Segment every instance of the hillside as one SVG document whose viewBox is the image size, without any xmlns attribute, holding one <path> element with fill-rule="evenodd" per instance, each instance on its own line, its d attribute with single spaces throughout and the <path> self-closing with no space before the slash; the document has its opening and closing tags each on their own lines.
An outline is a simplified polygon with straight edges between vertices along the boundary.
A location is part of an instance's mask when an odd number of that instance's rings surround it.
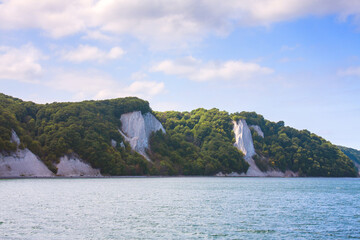
<svg viewBox="0 0 360 240">
<path fill-rule="evenodd" d="M 232 123 L 233 120 L 245 119 L 248 125 L 258 126 L 262 129 L 264 136 L 262 138 L 254 128 L 250 128 L 252 133 L 253 143 L 257 154 L 254 158 L 256 164 L 261 170 L 266 171 L 270 168 L 278 169 L 282 171 L 291 170 L 294 172 L 298 172 L 300 176 L 353 176 L 356 174 L 352 163 L 337 147 L 324 139 L 306 130 L 300 131 L 290 127 L 284 126 L 284 122 L 281 121 L 276 123 L 266 120 L 260 115 L 253 112 L 229 113 L 215 109 L 208 110 L 202 109 L 198 109 L 190 112 L 171 112 L 157 113 L 158 119 L 163 123 L 168 134 L 166 137 L 159 134 L 154 137 L 153 145 L 160 155 L 160 159 L 188 159 L 192 162 L 190 166 L 194 168 L 206 169 L 206 173 L 214 173 L 220 171 L 217 167 L 219 163 L 231 161 L 235 157 L 231 154 L 235 154 L 231 149 L 235 140 L 232 131 L 233 128 Z M 192 143 L 193 148 L 188 149 L 185 153 L 183 150 L 187 143 Z M 227 164 L 232 170 L 235 166 Z M 175 161 L 171 166 L 178 166 Z M 202 154 L 203 158 L 196 158 Z M 207 161 L 203 162 L 204 157 Z"/>
<path fill-rule="evenodd" d="M 102 175 L 213 175 L 220 172 L 227 174 L 233 173 L 244 174 L 253 167 L 264 172 L 276 171 L 281 172 L 291 171 L 300 176 L 357 176 L 352 161 L 335 146 L 322 138 L 305 130 L 301 131 L 285 126 L 283 122 L 273 123 L 254 113 L 244 112 L 231 114 L 225 111 L 198 109 L 188 112 L 152 112 L 148 102 L 132 97 L 100 101 L 90 101 L 44 104 L 37 104 L 0 94 L 0 151 L 3 159 L 15 153 L 17 149 L 28 149 L 40 159 L 54 173 L 59 174 L 59 167 L 65 164 L 66 160 L 86 168 L 85 163 L 96 169 L 100 169 Z M 242 136 L 234 134 L 234 124 L 242 120 L 249 131 L 248 141 L 254 149 L 254 153 L 249 157 L 240 146 L 234 146 Z M 19 143 L 13 139 L 19 136 Z"/>
<path fill-rule="evenodd" d="M 353 161 L 358 169 L 360 170 L 360 151 L 355 149 L 342 146 L 337 146 L 339 149 Z"/>
</svg>

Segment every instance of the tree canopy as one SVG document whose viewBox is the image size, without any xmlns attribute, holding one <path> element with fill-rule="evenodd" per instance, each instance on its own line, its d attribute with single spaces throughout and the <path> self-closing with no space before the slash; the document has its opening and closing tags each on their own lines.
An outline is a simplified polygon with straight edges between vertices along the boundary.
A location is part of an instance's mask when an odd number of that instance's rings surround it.
<svg viewBox="0 0 360 240">
<path fill-rule="evenodd" d="M 266 161 L 256 161 L 259 167 L 264 170 L 268 167 L 276 168 L 284 171 L 288 169 L 299 173 L 303 176 L 356 176 L 356 171 L 353 163 L 343 152 L 326 140 L 306 130 L 298 130 L 288 127 L 281 121 L 276 123 L 266 120 L 260 115 L 253 112 L 229 113 L 215 108 L 208 110 L 201 108 L 188 112 L 167 111 L 163 112 L 153 112 L 149 106 L 148 102 L 135 97 L 120 98 L 111 100 L 37 104 L 0 94 L 0 151 L 4 153 L 16 151 L 17 145 L 10 142 L 12 129 L 17 133 L 21 141 L 20 148 L 28 148 L 39 157 L 51 170 L 55 171 L 54 164 L 65 154 L 75 153 L 95 167 L 101 169 L 102 174 L 109 175 L 213 175 L 219 172 L 227 173 L 236 172 L 241 173 L 247 171 L 248 165 L 240 151 L 234 147 L 233 120 L 245 119 L 249 125 L 259 125 L 266 136 L 263 138 L 257 135 L 256 131 L 251 130 L 255 149 L 259 156 L 263 156 Z M 166 130 L 166 134 L 159 131 L 151 135 L 150 140 L 151 149 L 148 153 L 153 162 L 146 161 L 142 156 L 131 150 L 130 145 L 125 142 L 118 130 L 121 126 L 120 115 L 131 111 L 152 112 L 160 120 Z M 111 144 L 112 139 L 118 143 L 114 148 Z M 125 144 L 124 148 L 120 142 Z"/>
</svg>

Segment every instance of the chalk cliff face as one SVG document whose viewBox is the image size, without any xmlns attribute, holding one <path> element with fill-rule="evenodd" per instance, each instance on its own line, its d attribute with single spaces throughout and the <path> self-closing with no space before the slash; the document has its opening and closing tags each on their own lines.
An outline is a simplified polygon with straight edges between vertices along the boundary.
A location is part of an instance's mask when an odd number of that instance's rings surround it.
<svg viewBox="0 0 360 240">
<path fill-rule="evenodd" d="M 149 161 L 151 161 L 146 153 L 146 149 L 149 149 L 149 137 L 152 133 L 160 130 L 165 133 L 165 130 L 160 122 L 150 113 L 143 114 L 139 111 L 135 111 L 130 113 L 122 114 L 120 118 L 122 125 L 120 132 L 122 134 L 126 141 L 130 143 L 131 148 L 143 156 Z"/>
<path fill-rule="evenodd" d="M 59 176 L 74 177 L 85 176 L 90 177 L 94 177 L 101 176 L 100 171 L 97 169 L 92 168 L 89 164 L 86 163 L 82 160 L 74 155 L 69 156 L 65 155 L 65 156 L 61 157 L 59 162 L 56 166 L 58 170 L 57 171 L 57 175 Z"/>
<path fill-rule="evenodd" d="M 0 153 L 0 177 L 50 177 L 55 176 L 40 159 L 28 149 L 25 149 L 19 149 L 15 152 L 8 154 Z M 57 175 L 62 176 L 70 177 L 83 176 L 101 176 L 99 169 L 94 169 L 88 164 L 83 161 L 74 155 L 71 156 L 64 156 L 60 158 L 60 162 L 55 166 L 58 168 Z M 15 131 L 12 129 L 12 135 L 10 141 L 17 144 L 19 147 L 20 143 L 20 140 Z"/>
<path fill-rule="evenodd" d="M 0 153 L 0 177 L 21 177 L 19 176 L 30 177 L 34 176 L 37 177 L 50 177 L 54 175 L 37 156 L 32 153 L 29 149 L 25 149 L 21 150 L 20 149 L 14 152 L 9 155 L 4 155 Z"/>
<path fill-rule="evenodd" d="M 8 155 L 6 154 L 0 153 L 0 177 L 21 177 L 19 176 L 30 177 L 34 176 L 37 177 L 50 177 L 54 175 L 38 157 L 29 150 L 30 149 L 24 148 L 26 149 L 20 149 Z M 17 144 L 19 147 L 20 143 L 20 140 L 18 136 L 13 129 L 10 141 Z"/>
<path fill-rule="evenodd" d="M 10 142 L 15 143 L 19 146 L 20 144 L 20 140 L 18 136 L 14 130 L 12 128 L 12 133 L 11 137 Z"/>
<path fill-rule="evenodd" d="M 235 138 L 236 142 L 234 144 L 235 148 L 236 146 L 240 151 L 244 153 L 244 156 L 245 160 L 249 163 L 249 167 L 247 173 L 246 171 L 246 176 L 265 176 L 265 173 L 264 173 L 256 166 L 255 162 L 252 158 L 256 153 L 254 147 L 251 132 L 245 120 L 243 119 L 242 119 L 237 122 L 233 121 L 234 126 L 233 130 L 235 134 Z"/>
<path fill-rule="evenodd" d="M 224 175 L 226 176 L 246 176 L 261 177 L 265 176 L 278 177 L 290 177 L 298 175 L 289 170 L 284 173 L 283 172 L 272 169 L 266 172 L 262 172 L 257 166 L 253 158 L 252 158 L 256 153 L 254 148 L 253 141 L 250 129 L 245 120 L 242 119 L 237 122 L 233 121 L 234 126 L 233 130 L 235 134 L 235 141 L 234 146 L 244 153 L 244 159 L 248 162 L 249 166 L 248 170 L 247 170 L 246 174 L 242 174 L 232 173 Z M 265 137 L 260 127 L 256 125 L 250 125 L 261 137 Z"/>
<path fill-rule="evenodd" d="M 255 155 L 255 149 L 254 149 L 252 137 L 251 132 L 245 120 L 243 119 L 242 119 L 237 122 L 233 121 L 234 126 L 233 130 L 235 134 L 235 138 L 236 142 L 234 144 L 239 150 L 243 152 L 245 156 L 245 160 L 249 159 L 253 156 Z"/>
<path fill-rule="evenodd" d="M 259 127 L 261 126 L 255 125 L 250 125 L 249 127 L 254 129 L 257 133 L 257 134 L 263 138 L 264 138 L 264 134 L 261 128 Z"/>
</svg>

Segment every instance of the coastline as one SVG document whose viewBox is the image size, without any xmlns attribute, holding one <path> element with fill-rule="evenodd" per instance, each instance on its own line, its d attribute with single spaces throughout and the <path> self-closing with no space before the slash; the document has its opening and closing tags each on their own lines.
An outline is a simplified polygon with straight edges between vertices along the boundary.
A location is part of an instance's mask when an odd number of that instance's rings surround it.
<svg viewBox="0 0 360 240">
<path fill-rule="evenodd" d="M 313 176 L 308 177 L 304 176 L 292 177 L 268 176 L 203 176 L 195 175 L 191 176 L 179 175 L 177 176 L 81 176 L 67 177 L 63 176 L 43 177 L 30 176 L 22 177 L 0 177 L 0 180 L 19 179 L 103 179 L 110 178 L 108 179 L 119 178 L 302 178 L 333 179 L 341 179 L 350 178 L 348 179 L 360 178 L 359 176 L 355 177 L 311 177 Z"/>
</svg>

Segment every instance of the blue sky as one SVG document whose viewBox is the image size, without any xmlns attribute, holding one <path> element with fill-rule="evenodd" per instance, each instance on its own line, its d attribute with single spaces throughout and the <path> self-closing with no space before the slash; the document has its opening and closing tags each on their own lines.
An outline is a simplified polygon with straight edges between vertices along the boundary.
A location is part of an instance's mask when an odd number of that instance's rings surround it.
<svg viewBox="0 0 360 240">
<path fill-rule="evenodd" d="M 0 92 L 16 97 L 40 103 L 58 101 L 74 101 L 134 96 L 148 100 L 154 110 L 171 110 L 188 111 L 199 107 L 210 108 L 214 107 L 231 112 L 254 111 L 273 121 L 284 120 L 286 125 L 301 129 L 307 129 L 324 137 L 334 143 L 360 149 L 360 2 L 353 0 L 266 0 L 192 1 L 188 0 L 176 1 L 115 1 L 109 0 L 43 1 L 0 0 Z"/>
</svg>

